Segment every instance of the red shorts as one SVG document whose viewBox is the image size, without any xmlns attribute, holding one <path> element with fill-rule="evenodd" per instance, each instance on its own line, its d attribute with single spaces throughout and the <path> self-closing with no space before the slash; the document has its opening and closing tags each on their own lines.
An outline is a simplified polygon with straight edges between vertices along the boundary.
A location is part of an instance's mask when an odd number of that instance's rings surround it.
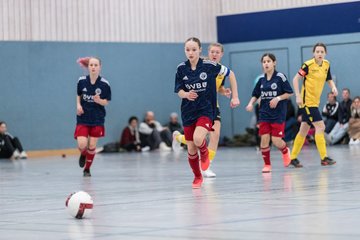
<svg viewBox="0 0 360 240">
<path fill-rule="evenodd" d="M 270 134 L 271 136 L 283 138 L 285 135 L 284 131 L 285 129 L 285 122 L 281 123 L 274 123 L 264 122 L 260 122 L 259 125 L 259 135 L 261 135 Z"/>
<path fill-rule="evenodd" d="M 193 135 L 195 131 L 196 127 L 202 127 L 208 130 L 209 131 L 214 131 L 212 127 L 212 121 L 207 117 L 203 116 L 199 118 L 195 121 L 197 122 L 189 126 L 184 126 L 184 131 L 185 139 L 188 141 L 193 141 Z"/>
<path fill-rule="evenodd" d="M 104 126 L 89 126 L 78 124 L 80 125 L 76 125 L 75 133 L 74 134 L 74 138 L 77 139 L 77 137 L 81 136 L 84 137 L 92 137 L 99 138 L 105 136 L 105 130 Z"/>
</svg>

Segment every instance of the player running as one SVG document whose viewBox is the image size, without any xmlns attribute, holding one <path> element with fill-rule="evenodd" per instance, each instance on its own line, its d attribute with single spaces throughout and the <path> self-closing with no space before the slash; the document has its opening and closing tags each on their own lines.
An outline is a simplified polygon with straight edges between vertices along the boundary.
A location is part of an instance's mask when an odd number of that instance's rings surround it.
<svg viewBox="0 0 360 240">
<path fill-rule="evenodd" d="M 89 75 L 80 77 L 77 84 L 77 96 L 76 100 L 77 106 L 77 123 L 74 135 L 75 139 L 77 139 L 78 147 L 81 153 L 79 160 L 79 165 L 82 169 L 84 167 L 83 173 L 84 177 L 91 177 L 90 169 L 95 155 L 96 145 L 99 138 L 105 135 L 104 123 L 106 114 L 105 107 L 111 99 L 111 89 L 108 81 L 99 75 L 101 70 L 101 60 L 96 57 L 87 57 L 85 58 L 81 58 L 77 61 L 81 66 L 88 69 Z"/>
<path fill-rule="evenodd" d="M 228 97 L 232 96 L 230 103 L 230 107 L 234 108 L 240 105 L 240 102 L 238 96 L 237 83 L 235 75 L 230 69 L 229 71 L 219 74 L 216 78 L 216 89 L 219 93 Z M 217 102 L 217 106 L 216 110 L 217 112 L 213 127 L 214 131 L 210 132 L 209 137 L 209 143 L 208 147 L 209 155 L 209 159 L 211 163 L 215 157 L 218 146 L 220 136 L 221 122 L 221 118 L 219 105 Z M 211 60 L 220 64 L 222 58 L 224 53 L 224 49 L 222 44 L 218 43 L 211 43 L 208 48 L 208 58 Z M 173 149 L 180 149 L 180 143 L 186 144 L 185 136 L 176 131 L 173 134 Z M 209 168 L 203 172 L 203 176 L 210 178 L 216 177 L 216 174 Z M 225 79 L 229 76 L 230 85 L 230 89 L 224 87 Z"/>
<path fill-rule="evenodd" d="M 262 155 L 264 162 L 264 166 L 262 170 L 263 173 L 270 173 L 272 170 L 270 156 L 270 140 L 281 151 L 284 165 L 286 168 L 290 163 L 290 151 L 282 138 L 285 136 L 284 129 L 285 131 L 285 122 L 287 107 L 287 102 L 283 100 L 287 100 L 293 93 L 292 89 L 285 75 L 282 73 L 276 71 L 276 56 L 270 53 L 265 53 L 261 59 L 264 75 L 258 80 L 252 93 L 252 97 L 249 102 L 246 108 L 247 111 L 253 111 L 253 104 L 260 98 L 259 120 L 258 118 L 259 126 L 259 134 L 261 137 L 261 141 L 260 146 Z"/>
<path fill-rule="evenodd" d="M 201 44 L 199 39 L 193 37 L 186 40 L 185 45 L 185 54 L 188 60 L 178 65 L 175 80 L 175 91 L 182 100 L 181 107 L 181 114 L 186 142 L 187 142 L 188 158 L 189 163 L 195 176 L 192 186 L 194 188 L 200 188 L 203 181 L 201 170 L 207 170 L 210 164 L 207 146 L 205 139 L 209 131 L 213 131 L 212 126 L 216 116 L 217 97 L 216 88 L 216 77 L 220 74 L 224 74 L 229 70 L 225 67 L 218 64 L 212 61 L 200 58 L 201 48 Z M 198 150 L 200 151 L 201 169 L 200 171 Z"/>
</svg>

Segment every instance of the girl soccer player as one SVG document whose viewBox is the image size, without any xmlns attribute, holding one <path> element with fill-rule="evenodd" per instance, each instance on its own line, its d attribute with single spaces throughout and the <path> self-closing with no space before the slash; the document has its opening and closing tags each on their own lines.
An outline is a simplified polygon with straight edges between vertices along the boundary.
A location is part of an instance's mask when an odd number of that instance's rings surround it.
<svg viewBox="0 0 360 240">
<path fill-rule="evenodd" d="M 259 134 L 261 137 L 261 141 L 260 146 L 263 159 L 265 164 L 262 170 L 263 173 L 267 173 L 271 172 L 270 149 L 270 139 L 275 146 L 281 151 L 284 165 L 286 168 L 290 163 L 290 151 L 282 138 L 286 135 L 284 134 L 285 126 L 285 122 L 287 107 L 287 102 L 283 100 L 290 98 L 293 92 L 291 87 L 286 77 L 283 73 L 277 72 L 275 68 L 276 64 L 276 57 L 270 53 L 265 53 L 261 59 L 264 74 L 258 81 L 253 91 L 252 96 L 246 108 L 247 111 L 253 111 L 253 105 L 260 97 L 259 122 Z"/>
<path fill-rule="evenodd" d="M 234 108 L 240 105 L 240 102 L 238 96 L 237 84 L 235 74 L 230 70 L 224 74 L 219 74 L 216 78 L 216 89 L 219 93 L 228 97 L 232 96 L 230 104 L 231 107 Z M 210 140 L 208 145 L 209 157 L 211 163 L 215 157 L 218 146 L 219 138 L 220 138 L 221 120 L 219 105 L 217 103 L 216 114 L 216 119 L 215 117 L 213 128 L 215 130 L 209 133 Z M 208 48 L 208 58 L 216 63 L 220 63 L 223 56 L 224 50 L 223 45 L 219 43 L 211 43 Z M 174 145 L 177 145 L 181 143 L 186 144 L 185 137 L 175 130 L 173 137 Z M 209 168 L 203 172 L 203 176 L 211 178 L 217 175 Z M 230 86 L 231 89 L 224 88 L 225 77 L 229 76 Z"/>
<path fill-rule="evenodd" d="M 326 51 L 326 46 L 322 43 L 317 43 L 313 48 L 313 58 L 305 62 L 293 79 L 293 84 L 296 97 L 296 101 L 299 106 L 299 110 L 302 115 L 302 122 L 298 133 L 294 141 L 294 142 L 291 154 L 291 165 L 297 168 L 301 168 L 302 166 L 300 162 L 297 158 L 303 145 L 307 134 L 312 124 L 315 128 L 315 140 L 318 151 L 320 155 L 322 166 L 331 165 L 335 164 L 336 162 L 327 156 L 326 143 L 324 136 L 325 124 L 318 109 L 322 92 L 325 82 L 327 82 L 335 96 L 337 96 L 338 92 L 335 84 L 332 79 L 330 69 L 330 63 L 325 59 Z M 304 79 L 301 94 L 299 91 L 299 80 Z"/>
<path fill-rule="evenodd" d="M 209 131 L 213 131 L 212 126 L 216 116 L 216 106 L 217 102 L 216 85 L 215 79 L 219 74 L 223 74 L 230 70 L 225 67 L 220 65 L 212 61 L 200 58 L 201 48 L 201 44 L 199 39 L 193 37 L 186 40 L 185 45 L 185 54 L 188 60 L 178 65 L 175 80 L 175 91 L 182 100 L 181 109 L 181 115 L 184 128 L 185 139 L 187 143 L 189 163 L 195 176 L 192 186 L 194 188 L 200 188 L 203 180 L 201 170 L 205 171 L 208 169 L 210 163 L 209 158 L 209 153 L 207 148 L 205 139 Z M 200 150 L 201 169 L 200 171 L 198 150 Z"/>
<path fill-rule="evenodd" d="M 81 66 L 88 69 L 89 75 L 80 77 L 77 84 L 77 96 L 76 100 L 77 106 L 77 123 L 74 135 L 75 139 L 77 139 L 78 147 L 81 153 L 79 160 L 79 164 L 82 169 L 84 166 L 83 174 L 86 178 L 91 176 L 90 169 L 95 155 L 96 145 L 99 138 L 104 136 L 105 134 L 104 122 L 106 113 L 105 107 L 111 99 L 111 91 L 109 82 L 99 75 L 101 70 L 101 60 L 96 57 L 79 58 L 78 62 Z"/>
</svg>

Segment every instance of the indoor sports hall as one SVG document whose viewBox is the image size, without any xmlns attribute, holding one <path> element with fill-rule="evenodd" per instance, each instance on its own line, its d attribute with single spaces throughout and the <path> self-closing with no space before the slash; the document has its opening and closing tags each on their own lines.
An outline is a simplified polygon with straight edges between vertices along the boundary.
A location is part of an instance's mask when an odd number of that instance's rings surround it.
<svg viewBox="0 0 360 240">
<path fill-rule="evenodd" d="M 355 136 L 360 135 L 354 123 L 358 120 L 356 100 L 360 93 L 358 78 L 360 43 L 360 1 L 325 0 L 273 1 L 197 0 L 0 0 L 0 144 L 0 156 L 6 152 L 7 139 L 17 139 L 12 155 L 0 159 L 0 239 L 236 239 L 360 239 L 358 221 L 360 213 L 360 139 Z M 331 62 L 331 76 L 338 92 L 336 99 L 341 107 L 344 100 L 344 91 L 348 91 L 352 100 L 347 124 L 338 120 L 340 126 L 350 126 L 335 143 L 332 131 L 325 133 L 327 155 L 337 162 L 333 165 L 323 166 L 315 129 L 310 130 L 297 158 L 301 160 L 302 168 L 284 167 L 282 153 L 274 145 L 270 146 L 272 172 L 263 172 L 263 151 L 256 133 L 258 115 L 245 109 L 263 72 L 262 57 L 265 52 L 276 55 L 276 70 L 284 74 L 292 87 L 294 77 L 309 59 L 313 57 L 313 46 L 318 42 L 326 44 L 326 61 Z M 203 170 L 201 187 L 195 189 L 192 183 L 194 175 L 189 165 L 191 143 L 177 144 L 168 119 L 176 116 L 182 126 L 182 100 L 174 90 L 181 62 L 188 60 L 186 40 L 193 37 L 201 39 L 201 58 L 206 58 L 212 43 L 221 43 L 224 49 L 221 64 L 235 74 L 240 105 L 232 108 L 234 90 L 230 85 L 230 75 L 225 78 L 223 88 L 231 91 L 230 98 L 218 95 L 221 120 L 219 147 L 210 166 L 217 176 L 206 177 Z M 103 106 L 106 110 L 105 123 L 94 151 L 90 150 L 91 138 L 87 139 L 85 166 L 91 168 L 91 175 L 79 168 L 82 153 L 77 130 L 79 123 L 79 105 L 86 101 Z M 71 194 L 82 190 L 89 194 L 93 201 L 91 215 L 75 218 L 69 214 Z M 159 134 L 160 142 L 154 148 L 142 127 L 150 116 L 172 135 L 168 144 L 165 134 Z M 83 79 L 92 84 L 93 75 L 106 87 L 111 87 L 111 97 L 101 99 L 104 90 L 94 89 L 96 96 L 83 94 L 91 91 L 91 85 L 78 85 Z M 121 144 L 124 132 L 128 127 L 139 144 L 132 152 Z M 318 108 L 321 113 L 329 101 L 328 95 L 334 89 L 325 84 Z M 286 142 L 290 152 L 295 144 L 298 128 L 293 127 L 294 133 Z M 298 109 L 296 93 L 290 99 L 297 113 Z M 136 117 L 138 125 L 131 129 L 131 117 Z M 89 167 L 89 154 L 94 156 Z M 206 145 L 211 140 L 208 132 Z M 88 59 L 84 65 L 79 59 Z M 96 75 L 96 66 L 102 75 Z M 301 121 L 294 115 L 299 127 Z M 302 84 L 310 81 L 304 77 Z M 200 75 L 202 82 L 207 79 Z"/>
</svg>

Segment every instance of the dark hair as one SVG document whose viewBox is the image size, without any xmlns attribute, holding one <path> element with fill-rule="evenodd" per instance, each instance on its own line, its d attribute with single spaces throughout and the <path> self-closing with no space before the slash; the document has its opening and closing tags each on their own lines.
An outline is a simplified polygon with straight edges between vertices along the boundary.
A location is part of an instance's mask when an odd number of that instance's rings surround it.
<svg viewBox="0 0 360 240">
<path fill-rule="evenodd" d="M 266 58 L 266 56 L 270 58 L 271 60 L 275 62 L 276 60 L 276 58 L 274 54 L 270 53 L 266 53 L 264 54 L 263 54 L 261 58 L 261 63 L 263 60 L 265 56 Z"/>
<path fill-rule="evenodd" d="M 138 121 L 138 118 L 135 116 L 131 116 L 128 121 L 129 124 L 134 120 Z"/>
<path fill-rule="evenodd" d="M 197 43 L 200 49 L 201 47 L 201 43 L 199 39 L 195 37 L 192 37 L 188 38 L 185 42 L 185 44 L 190 41 L 193 41 Z"/>
<path fill-rule="evenodd" d="M 337 99 L 333 92 L 330 92 L 326 95 L 328 96 L 332 94 L 335 100 L 337 100 Z"/>
<path fill-rule="evenodd" d="M 342 91 L 347 91 L 350 95 L 350 89 L 348 88 L 343 88 Z"/>
<path fill-rule="evenodd" d="M 356 96 L 353 100 L 353 103 L 356 99 L 360 100 L 360 96 Z"/>
<path fill-rule="evenodd" d="M 318 43 L 316 43 L 313 47 L 313 52 L 315 52 L 316 47 L 323 47 L 325 51 L 326 54 L 327 50 L 327 49 L 325 44 L 320 42 Z"/>
<path fill-rule="evenodd" d="M 7 123 L 4 121 L 0 121 L 0 125 L 5 124 Z"/>
</svg>

